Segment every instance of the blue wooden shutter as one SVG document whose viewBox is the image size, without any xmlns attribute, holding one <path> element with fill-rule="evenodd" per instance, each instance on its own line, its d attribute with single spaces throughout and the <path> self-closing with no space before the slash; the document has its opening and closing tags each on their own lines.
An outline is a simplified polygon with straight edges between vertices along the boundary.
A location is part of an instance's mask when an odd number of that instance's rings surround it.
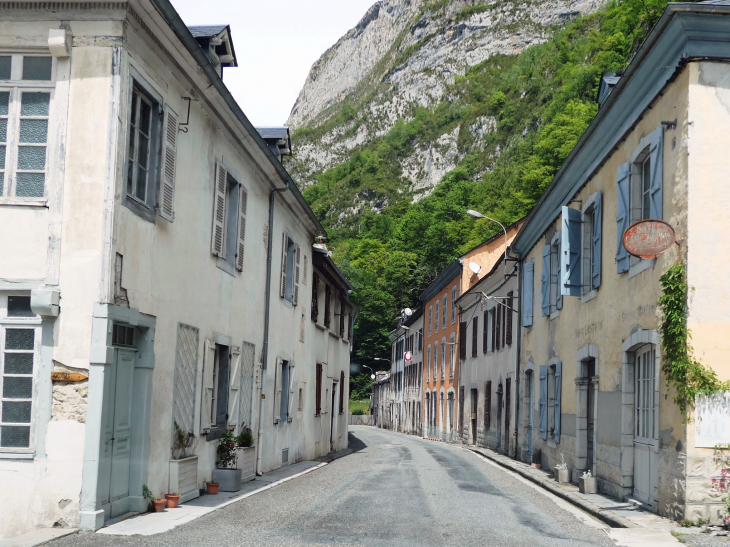
<svg viewBox="0 0 730 547">
<path fill-rule="evenodd" d="M 660 125 L 651 135 L 650 154 L 651 181 L 650 186 L 650 217 L 657 219 L 662 219 L 663 209 L 663 193 L 662 189 L 663 183 L 663 126 Z"/>
<path fill-rule="evenodd" d="M 617 273 L 622 273 L 628 271 L 629 267 L 629 255 L 623 245 L 623 237 L 624 233 L 629 226 L 630 218 L 629 212 L 630 178 L 630 163 L 628 162 L 619 166 L 617 170 L 616 189 L 617 187 L 617 214 L 616 218 L 617 228 L 617 249 L 616 253 Z"/>
<path fill-rule="evenodd" d="M 539 433 L 541 439 L 546 440 L 547 438 L 547 366 L 539 366 L 539 387 L 540 391 L 539 396 Z"/>
<path fill-rule="evenodd" d="M 561 425 L 561 396 L 562 362 L 558 361 L 555 365 L 555 397 L 554 401 L 555 421 L 554 420 L 555 426 L 553 438 L 556 443 L 560 443 Z"/>
<path fill-rule="evenodd" d="M 577 296 L 581 296 L 581 211 L 565 206 L 562 209 L 561 251 L 560 255 L 562 278 L 559 282 L 560 295 Z"/>
<path fill-rule="evenodd" d="M 523 293 L 522 297 L 523 315 L 523 326 L 531 326 L 533 325 L 534 273 L 534 258 L 524 265 L 523 280 Z M 485 346 L 485 353 L 486 351 L 486 344 Z"/>
<path fill-rule="evenodd" d="M 598 191 L 596 197 L 593 212 L 593 239 L 592 243 L 593 255 L 592 282 L 592 288 L 597 289 L 601 283 L 602 232 L 602 192 Z"/>
<path fill-rule="evenodd" d="M 550 312 L 549 307 L 550 270 L 550 245 L 544 245 L 542 253 L 542 261 L 543 265 L 541 279 L 542 312 L 543 316 L 549 316 Z"/>
<path fill-rule="evenodd" d="M 557 262 L 557 270 L 556 281 L 558 285 L 556 293 L 556 309 L 562 309 L 563 300 L 562 297 L 562 293 L 560 289 L 561 279 L 562 274 L 561 267 L 561 247 L 562 233 L 558 231 L 557 238 L 557 253 L 558 257 Z"/>
</svg>

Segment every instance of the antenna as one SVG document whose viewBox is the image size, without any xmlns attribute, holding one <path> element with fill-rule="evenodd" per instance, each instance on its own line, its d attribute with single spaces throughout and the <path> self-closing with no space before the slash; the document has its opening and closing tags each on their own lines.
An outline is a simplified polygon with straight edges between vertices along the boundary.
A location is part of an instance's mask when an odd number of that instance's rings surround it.
<svg viewBox="0 0 730 547">
<path fill-rule="evenodd" d="M 469 264 L 469 268 L 475 275 L 480 273 L 481 269 L 480 265 L 474 262 L 470 262 Z"/>
</svg>

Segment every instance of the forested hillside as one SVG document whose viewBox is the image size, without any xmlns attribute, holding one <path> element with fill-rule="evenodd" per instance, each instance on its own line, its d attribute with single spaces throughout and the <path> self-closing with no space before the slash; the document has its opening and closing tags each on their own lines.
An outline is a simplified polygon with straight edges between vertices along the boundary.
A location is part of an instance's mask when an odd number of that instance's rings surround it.
<svg viewBox="0 0 730 547">
<path fill-rule="evenodd" d="M 373 356 L 389 356 L 390 344 L 387 336 L 400 309 L 416 305 L 420 292 L 450 260 L 497 232 L 493 223 L 464 216 L 469 207 L 510 224 L 528 213 L 597 111 L 596 92 L 603 71 L 617 71 L 625 67 L 663 10 L 667 0 L 627 0 L 608 3 L 597 12 L 551 28 L 545 42 L 525 48 L 519 55 L 494 54 L 446 87 L 439 102 L 433 108 L 415 107 L 383 134 L 354 148 L 338 165 L 300 179 L 304 195 L 329 232 L 328 246 L 334 250 L 333 258 L 356 288 L 353 299 L 362 306 L 355 332 L 355 355 L 352 359 L 369 365 Z M 405 163 L 424 142 L 436 147 L 444 135 L 455 135 L 454 166 L 431 191 L 414 184 L 413 168 Z M 366 97 L 348 97 L 339 103 L 339 111 L 317 125 L 299 128 L 294 135 L 294 147 L 303 142 L 310 143 L 337 124 L 354 134 L 365 111 Z M 443 0 L 430 5 L 432 10 L 443 8 L 449 1 Z"/>
</svg>

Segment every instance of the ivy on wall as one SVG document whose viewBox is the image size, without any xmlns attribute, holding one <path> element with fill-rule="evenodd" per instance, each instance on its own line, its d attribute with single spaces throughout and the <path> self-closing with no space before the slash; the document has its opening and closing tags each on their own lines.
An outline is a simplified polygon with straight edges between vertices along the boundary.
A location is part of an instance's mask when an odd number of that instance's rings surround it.
<svg viewBox="0 0 730 547">
<path fill-rule="evenodd" d="M 691 334 L 687 326 L 687 296 L 689 288 L 686 281 L 686 271 L 683 263 L 678 263 L 667 270 L 660 280 L 663 289 L 659 304 L 664 316 L 660 328 L 664 357 L 662 365 L 666 385 L 673 384 L 675 391 L 674 401 L 686 418 L 689 408 L 693 407 L 696 395 L 708 395 L 730 389 L 730 381 L 721 382 L 715 371 L 705 366 L 692 356 L 692 348 L 689 343 Z"/>
</svg>

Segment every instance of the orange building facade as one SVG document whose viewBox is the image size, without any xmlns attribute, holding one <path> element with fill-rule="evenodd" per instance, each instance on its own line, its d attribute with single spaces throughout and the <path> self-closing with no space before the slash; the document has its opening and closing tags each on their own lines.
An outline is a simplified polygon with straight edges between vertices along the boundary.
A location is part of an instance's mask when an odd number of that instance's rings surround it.
<svg viewBox="0 0 730 547">
<path fill-rule="evenodd" d="M 505 238 L 503 233 L 489 239 L 450 263 L 425 290 L 420 297 L 423 304 L 424 353 L 423 358 L 423 399 L 422 433 L 424 437 L 452 441 L 459 439 L 458 424 L 463 423 L 458 417 L 458 413 L 463 411 L 464 394 L 458 392 L 458 378 L 460 334 L 459 330 L 460 320 L 456 302 L 460 295 L 481 279 L 505 252 Z M 507 228 L 507 245 L 514 239 L 521 225 L 521 221 Z"/>
</svg>

